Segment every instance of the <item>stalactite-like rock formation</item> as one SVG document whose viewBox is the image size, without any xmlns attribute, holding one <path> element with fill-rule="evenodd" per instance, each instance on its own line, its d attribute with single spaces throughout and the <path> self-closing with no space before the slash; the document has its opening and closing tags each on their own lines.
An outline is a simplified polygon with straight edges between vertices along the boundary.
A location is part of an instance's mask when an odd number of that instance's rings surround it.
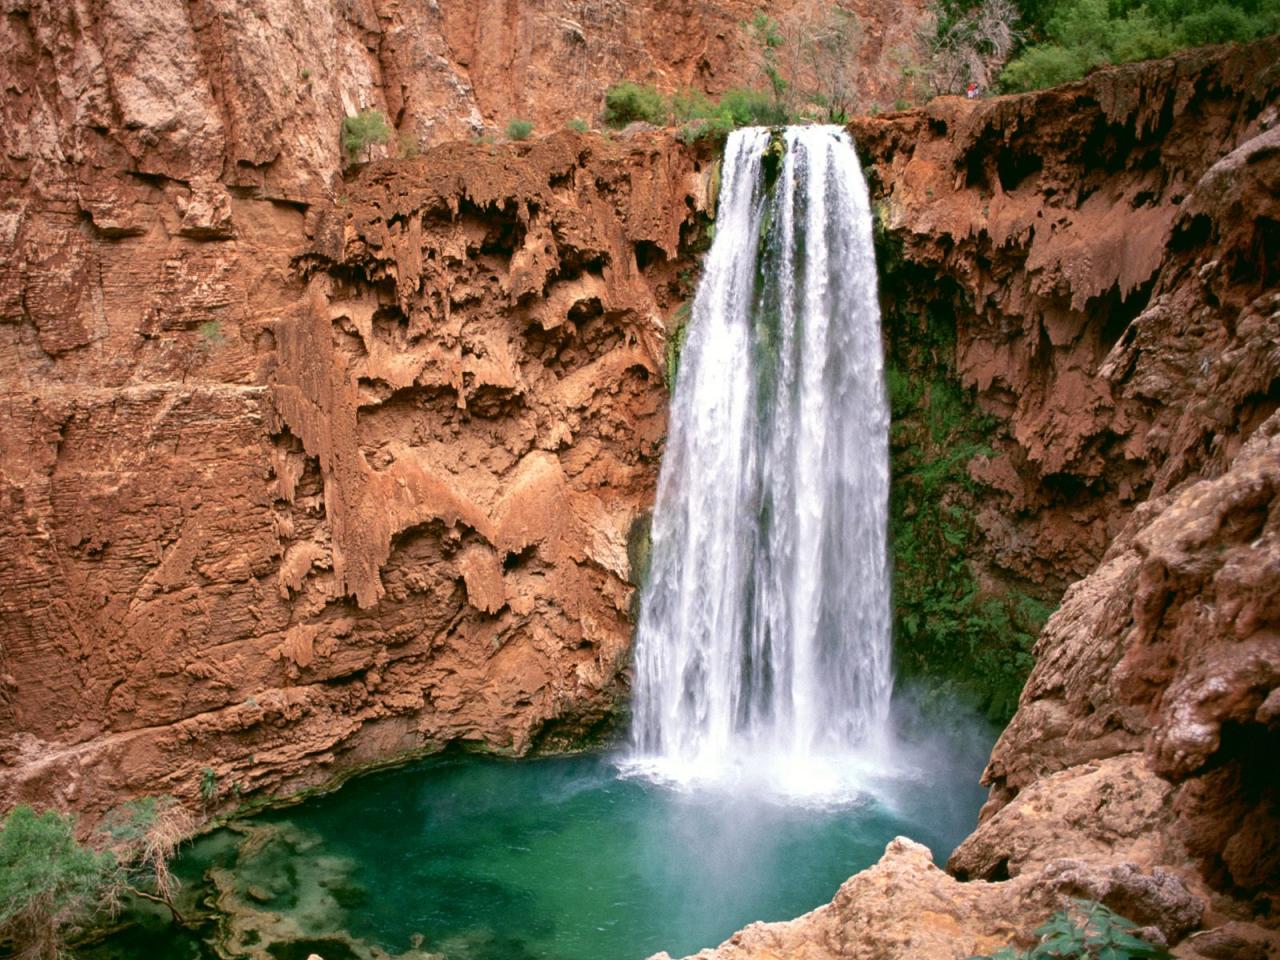
<svg viewBox="0 0 1280 960">
<path fill-rule="evenodd" d="M 665 424 L 664 339 L 710 199 L 713 164 L 659 136 L 613 142 L 564 134 L 526 146 L 452 145 L 361 173 L 336 200 L 306 207 L 235 197 L 225 207 L 228 235 L 183 234 L 191 204 L 159 187 L 143 232 L 106 238 L 74 215 L 34 204 L 17 208 L 10 249 L 5 351 L 0 593 L 4 605 L 1 791 L 8 801 L 60 802 L 90 812 L 135 793 L 164 791 L 195 801 L 203 769 L 212 769 L 224 797 L 321 783 L 357 766 L 460 740 L 514 753 L 587 735 L 611 719 L 629 654 L 631 592 L 626 536 L 651 501 Z"/>
</svg>

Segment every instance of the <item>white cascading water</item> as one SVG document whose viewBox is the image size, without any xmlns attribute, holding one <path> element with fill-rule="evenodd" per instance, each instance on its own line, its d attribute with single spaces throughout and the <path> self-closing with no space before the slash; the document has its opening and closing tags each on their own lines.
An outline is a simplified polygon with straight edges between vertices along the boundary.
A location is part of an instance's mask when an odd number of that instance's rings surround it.
<svg viewBox="0 0 1280 960">
<path fill-rule="evenodd" d="M 785 153 L 774 183 L 766 183 L 769 130 L 737 130 L 727 141 L 716 233 L 694 304 L 674 395 L 653 523 L 651 564 L 636 638 L 631 769 L 677 783 L 759 779 L 790 795 L 846 793 L 886 727 L 890 689 L 890 600 L 886 537 L 888 502 L 888 424 L 869 198 L 852 142 L 838 127 L 805 126 L 785 130 Z"/>
</svg>

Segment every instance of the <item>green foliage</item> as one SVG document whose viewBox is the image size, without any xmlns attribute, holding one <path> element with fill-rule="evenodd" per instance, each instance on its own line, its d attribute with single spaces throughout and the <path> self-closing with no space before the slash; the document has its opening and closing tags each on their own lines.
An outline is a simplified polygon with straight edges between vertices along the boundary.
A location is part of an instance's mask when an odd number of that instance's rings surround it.
<svg viewBox="0 0 1280 960">
<path fill-rule="evenodd" d="M 220 323 L 215 320 L 211 320 L 201 323 L 197 328 L 197 332 L 207 341 L 212 344 L 221 344 L 225 339 Z"/>
<path fill-rule="evenodd" d="M 957 379 L 954 357 L 955 327 L 949 300 L 958 294 L 904 262 L 897 247 L 878 231 L 877 240 L 885 330 L 890 332 L 886 377 L 891 413 L 891 493 L 890 516 L 895 614 L 895 655 L 900 675 L 983 709 L 992 720 L 1004 723 L 1011 715 L 1033 661 L 1031 648 L 1050 611 L 1045 602 L 1014 584 L 980 584 L 970 560 L 978 547 L 977 510 L 983 487 L 968 471 L 975 458 L 991 455 L 1001 427 L 997 420 L 982 413 Z M 930 288 L 930 296 L 922 300 L 917 292 Z"/>
<path fill-rule="evenodd" d="M 714 104 L 705 99 L 686 101 L 685 114 L 689 117 L 678 135 L 683 142 L 690 143 L 696 140 L 722 138 L 734 129 L 745 126 L 782 126 L 796 119 L 787 114 L 784 108 L 766 93 L 748 88 L 731 88 Z"/>
<path fill-rule="evenodd" d="M 653 87 L 629 82 L 621 82 L 606 89 L 604 120 L 608 125 L 619 128 L 638 120 L 656 125 L 665 125 L 671 112 L 665 97 Z"/>
<path fill-rule="evenodd" d="M 790 85 L 783 75 L 780 63 L 779 50 L 783 47 L 785 40 L 777 21 L 762 12 L 757 12 L 748 25 L 750 35 L 758 47 L 762 68 L 770 87 L 775 105 L 785 113 L 785 109 L 782 105 Z"/>
<path fill-rule="evenodd" d="M 703 92 L 693 89 L 687 89 L 676 92 L 672 97 L 670 103 L 671 118 L 677 122 L 683 122 L 712 117 L 716 112 L 716 106 Z"/>
<path fill-rule="evenodd" d="M 506 126 L 506 135 L 508 139 L 516 141 L 523 141 L 528 139 L 531 135 L 535 125 L 530 121 L 522 119 L 510 119 Z"/>
<path fill-rule="evenodd" d="M 566 128 L 578 134 L 584 134 L 590 131 L 590 126 L 588 122 L 581 118 L 572 118 L 566 124 Z"/>
<path fill-rule="evenodd" d="M 664 373 L 664 379 L 669 394 L 673 395 L 682 352 L 687 338 L 689 321 L 691 316 L 692 303 L 690 299 L 679 306 L 674 315 L 675 325 L 666 342 L 666 367 Z"/>
<path fill-rule="evenodd" d="M 206 806 L 217 800 L 219 793 L 218 776 L 211 767 L 204 767 L 201 771 L 199 789 L 199 794 L 202 801 Z"/>
<path fill-rule="evenodd" d="M 1073 899 L 1068 910 L 1058 912 L 1034 932 L 1040 942 L 1029 951 L 1020 951 L 1007 947 L 987 957 L 975 957 L 970 960 L 1085 960 L 1167 960 L 1171 956 L 1166 949 L 1149 943 L 1136 935 L 1136 925 L 1103 905 L 1091 901 Z"/>
<path fill-rule="evenodd" d="M 1028 90 L 1045 88 L 1078 79 L 1097 64 L 1090 59 L 1087 51 L 1070 49 L 1056 45 L 1047 45 L 1032 48 L 1007 66 L 1001 75 L 1000 82 L 1005 90 Z"/>
<path fill-rule="evenodd" d="M 605 122 L 616 128 L 638 120 L 661 126 L 671 120 L 681 125 L 676 137 L 687 144 L 706 139 L 720 139 L 736 128 L 747 126 L 780 126 L 797 120 L 768 92 L 747 88 L 730 88 L 718 101 L 712 101 L 700 92 L 691 90 L 679 91 L 668 100 L 654 89 L 630 83 L 622 83 L 609 88 L 606 93 Z"/>
<path fill-rule="evenodd" d="M 718 113 L 730 118 L 736 126 L 758 125 L 763 126 L 776 126 L 788 124 L 793 118 L 788 114 L 783 106 L 760 91 L 747 88 L 731 88 L 722 97 L 718 106 Z"/>
<path fill-rule="evenodd" d="M 100 902 L 116 868 L 115 858 L 109 853 L 97 852 L 79 843 L 75 838 L 74 821 L 51 810 L 39 815 L 30 806 L 20 805 L 0 824 L 0 937 L 12 938 L 21 947 L 30 947 L 35 955 L 55 956 L 67 929 L 85 922 Z"/>
<path fill-rule="evenodd" d="M 354 162 L 357 157 L 366 154 L 371 145 L 387 143 L 391 135 L 391 129 L 382 113 L 368 108 L 353 116 L 348 116 L 343 119 L 341 127 L 341 144 L 349 160 Z"/>
<path fill-rule="evenodd" d="M 1248 41 L 1280 31 L 1280 0 L 1034 0 L 1023 0 L 1024 14 L 1039 42 L 1028 46 L 1001 74 L 998 85 L 1009 91 L 1029 90 L 1077 79 L 1097 66 L 1158 57 L 1187 46 Z"/>
<path fill-rule="evenodd" d="M 67 937 L 86 925 L 97 913 L 113 911 L 125 893 L 166 905 L 179 923 L 183 920 L 172 902 L 176 884 L 167 866 L 178 846 L 194 829 L 194 819 L 173 797 L 142 797 L 110 810 L 87 845 L 76 840 L 74 820 L 51 811 L 38 815 L 30 806 L 17 806 L 0 824 L 0 941 L 11 941 L 23 956 L 57 957 Z"/>
<path fill-rule="evenodd" d="M 1180 23 L 1181 40 L 1188 45 L 1206 45 L 1248 40 L 1277 30 L 1276 11 L 1272 10 L 1269 22 L 1265 17 L 1252 16 L 1239 7 L 1224 3 L 1218 3 L 1211 7 L 1188 15 Z"/>
</svg>

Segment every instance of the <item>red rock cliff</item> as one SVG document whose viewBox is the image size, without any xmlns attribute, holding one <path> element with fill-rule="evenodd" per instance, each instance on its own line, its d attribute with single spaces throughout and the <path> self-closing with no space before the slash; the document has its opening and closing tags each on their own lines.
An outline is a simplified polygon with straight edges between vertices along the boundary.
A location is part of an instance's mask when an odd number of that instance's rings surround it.
<svg viewBox="0 0 1280 960">
<path fill-rule="evenodd" d="M 461 739 L 512 752 L 588 732 L 610 715 L 630 648 L 628 530 L 651 500 L 665 421 L 663 330 L 682 285 L 675 274 L 708 204 L 712 167 L 662 136 L 615 141 L 565 134 L 527 146 L 443 146 L 417 159 L 367 168 L 331 203 L 293 204 L 228 195 L 208 207 L 184 184 L 140 180 L 131 229 L 106 235 L 70 204 L 24 198 L 6 208 L 0 492 L 0 601 L 3 605 L 0 795 L 93 810 L 129 794 L 161 790 L 194 799 L 203 768 L 213 769 L 224 792 L 293 789 L 372 761 Z"/>
</svg>

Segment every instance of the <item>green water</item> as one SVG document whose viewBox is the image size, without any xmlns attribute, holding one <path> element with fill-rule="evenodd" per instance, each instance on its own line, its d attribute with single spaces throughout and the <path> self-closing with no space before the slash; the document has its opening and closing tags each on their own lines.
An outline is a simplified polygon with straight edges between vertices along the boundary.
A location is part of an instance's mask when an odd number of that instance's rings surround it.
<svg viewBox="0 0 1280 960">
<path fill-rule="evenodd" d="M 316 950 L 328 960 L 375 956 L 371 948 L 417 957 L 412 946 L 456 960 L 634 960 L 664 949 L 676 957 L 716 944 L 749 921 L 790 919 L 827 901 L 845 878 L 878 860 L 888 840 L 902 833 L 929 845 L 941 860 L 971 828 L 983 794 L 975 784 L 982 753 L 977 749 L 966 759 L 947 752 L 945 763 L 918 757 L 911 765 L 928 773 L 886 780 L 857 802 L 828 807 L 773 802 L 746 791 L 684 793 L 635 779 L 621 779 L 608 757 L 592 756 L 513 761 L 460 756 L 433 760 L 359 779 L 330 794 L 204 837 L 177 864 L 189 900 L 218 901 L 225 917 L 204 932 L 220 936 L 225 954 L 290 960 Z M 198 939 L 157 921 L 134 928 L 95 952 L 93 956 L 210 956 Z"/>
</svg>

